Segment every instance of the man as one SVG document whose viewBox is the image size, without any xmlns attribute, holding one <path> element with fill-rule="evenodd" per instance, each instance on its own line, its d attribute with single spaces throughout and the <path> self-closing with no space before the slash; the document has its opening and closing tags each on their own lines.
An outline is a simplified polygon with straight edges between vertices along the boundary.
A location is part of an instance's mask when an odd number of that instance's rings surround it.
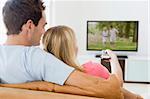
<svg viewBox="0 0 150 99">
<path fill-rule="evenodd" d="M 115 47 L 115 43 L 117 38 L 117 35 L 119 32 L 117 29 L 112 26 L 110 26 L 110 32 L 109 30 L 110 34 L 110 44 L 114 45 L 112 46 Z"/>
<path fill-rule="evenodd" d="M 102 41 L 103 47 L 106 47 L 106 45 L 108 41 L 108 37 L 109 37 L 107 28 L 105 26 L 102 31 Z"/>
<path fill-rule="evenodd" d="M 8 0 L 5 5 L 3 9 L 3 17 L 7 30 L 7 40 L 4 45 L 0 45 L 0 75 L 1 83 L 21 83 L 35 81 L 45 81 L 53 83 L 60 85 L 65 85 L 63 86 L 59 86 L 60 90 L 65 87 L 67 86 L 68 89 L 74 88 L 75 89 L 84 92 L 84 95 L 88 95 L 100 97 L 105 97 L 109 99 L 121 99 L 122 95 L 120 91 L 119 81 L 117 80 L 115 76 L 110 77 L 110 79 L 106 80 L 99 78 L 87 75 L 68 66 L 61 61 L 56 58 L 52 55 L 35 46 L 39 44 L 41 36 L 45 31 L 44 28 L 45 24 L 46 26 L 46 21 L 44 13 L 45 8 L 40 0 Z"/>
</svg>

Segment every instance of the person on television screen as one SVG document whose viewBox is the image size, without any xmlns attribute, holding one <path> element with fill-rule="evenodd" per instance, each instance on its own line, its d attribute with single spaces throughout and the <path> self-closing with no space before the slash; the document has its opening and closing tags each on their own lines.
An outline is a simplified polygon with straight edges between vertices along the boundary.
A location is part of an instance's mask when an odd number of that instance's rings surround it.
<svg viewBox="0 0 150 99">
<path fill-rule="evenodd" d="M 118 30 L 111 25 L 110 28 L 109 32 L 110 36 L 110 44 L 114 47 L 116 42 L 117 36 L 117 34 L 120 32 Z"/>
<path fill-rule="evenodd" d="M 105 47 L 107 43 L 109 38 L 109 34 L 108 31 L 106 27 L 104 27 L 102 31 L 102 41 L 103 47 Z"/>
<path fill-rule="evenodd" d="M 56 26 L 46 30 L 48 31 L 44 34 L 42 42 L 43 44 L 44 50 L 49 53 L 51 53 L 59 59 L 63 61 L 65 63 L 69 65 L 67 66 L 71 66 L 75 68 L 80 71 L 84 72 L 89 75 L 105 79 L 109 79 L 111 74 L 102 64 L 91 61 L 87 62 L 82 65 L 79 64 L 77 58 L 78 48 L 76 44 L 76 40 L 74 31 L 70 28 L 66 26 Z M 123 80 L 122 75 L 122 71 L 119 64 L 118 60 L 115 54 L 110 50 L 106 50 L 111 58 L 110 62 L 111 64 L 112 73 L 116 75 L 120 81 L 120 85 L 122 88 Z M 139 96 L 135 94 L 134 94 L 123 88 L 122 89 L 121 91 L 123 92 L 124 96 L 125 99 L 143 99 Z M 81 90 L 80 93 L 77 93 L 78 90 L 74 89 L 74 91 L 70 91 L 70 93 L 82 94 L 81 95 L 84 93 Z M 62 90 L 62 87 L 61 90 L 57 89 L 58 92 L 66 92 L 67 89 L 68 91 L 71 89 L 67 88 Z M 29 84 L 36 83 L 34 82 L 30 83 L 27 84 Z"/>
</svg>

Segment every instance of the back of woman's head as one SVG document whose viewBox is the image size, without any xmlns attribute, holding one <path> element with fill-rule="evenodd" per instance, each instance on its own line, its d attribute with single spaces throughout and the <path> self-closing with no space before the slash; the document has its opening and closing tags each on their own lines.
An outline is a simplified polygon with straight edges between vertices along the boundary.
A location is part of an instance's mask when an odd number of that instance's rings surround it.
<svg viewBox="0 0 150 99">
<path fill-rule="evenodd" d="M 74 32 L 72 29 L 66 26 L 56 26 L 54 27 L 53 27 L 47 30 L 43 37 L 42 43 L 43 43 L 44 50 L 48 52 L 53 54 L 54 55 L 59 59 L 63 61 L 64 63 L 68 64 L 68 65 L 80 70 L 81 70 L 81 69 L 78 64 L 76 60 L 77 51 L 76 40 Z"/>
</svg>

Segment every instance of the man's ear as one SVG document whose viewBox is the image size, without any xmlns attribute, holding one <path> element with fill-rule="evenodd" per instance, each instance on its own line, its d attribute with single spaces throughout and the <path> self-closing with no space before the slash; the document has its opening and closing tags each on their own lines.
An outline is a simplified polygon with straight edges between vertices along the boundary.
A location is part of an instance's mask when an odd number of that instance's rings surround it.
<svg viewBox="0 0 150 99">
<path fill-rule="evenodd" d="M 25 38 L 30 42 L 32 38 L 32 36 L 35 30 L 35 26 L 32 20 L 29 20 L 26 22 L 27 23 L 22 26 L 22 32 L 21 30 L 22 33 L 21 34 L 25 36 L 23 37 L 27 37 Z"/>
<path fill-rule="evenodd" d="M 32 20 L 29 20 L 26 22 L 27 23 L 22 26 L 22 32 L 27 33 L 32 33 L 34 30 L 35 26 Z"/>
<path fill-rule="evenodd" d="M 28 31 L 26 32 L 30 33 L 33 33 L 34 31 L 35 26 L 32 20 L 28 20 L 26 24 L 26 27 Z"/>
</svg>

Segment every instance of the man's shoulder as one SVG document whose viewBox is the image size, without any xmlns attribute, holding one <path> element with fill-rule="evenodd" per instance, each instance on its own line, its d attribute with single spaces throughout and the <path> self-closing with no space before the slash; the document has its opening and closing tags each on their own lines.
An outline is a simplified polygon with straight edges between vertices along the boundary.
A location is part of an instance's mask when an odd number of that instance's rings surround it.
<svg viewBox="0 0 150 99">
<path fill-rule="evenodd" d="M 38 46 L 28 46 L 30 47 L 25 47 L 26 50 L 31 51 L 38 51 L 43 52 L 44 50 Z"/>
<path fill-rule="evenodd" d="M 45 51 L 40 47 L 38 46 L 20 46 L 10 45 L 12 46 L 6 45 L 0 45 L 0 54 L 3 54 L 3 56 L 8 56 L 12 55 L 10 56 L 22 57 L 22 56 L 26 58 L 33 59 L 37 59 L 35 58 L 42 59 L 43 59 L 47 57 L 48 58 L 53 58 L 54 60 L 54 56 L 52 54 Z"/>
<path fill-rule="evenodd" d="M 10 49 L 8 48 L 15 49 L 42 49 L 38 46 L 29 46 L 17 45 L 0 45 L 1 50 L 3 48 L 5 48 Z"/>
<path fill-rule="evenodd" d="M 41 50 L 43 49 L 38 46 L 27 46 L 13 45 L 0 45 L 0 50 L 3 51 L 8 52 L 9 51 L 14 52 L 12 51 L 19 52 L 32 53 L 38 53 L 36 52 L 41 53 L 45 53 L 45 51 Z"/>
<path fill-rule="evenodd" d="M 28 47 L 27 46 L 26 51 L 28 54 L 33 54 L 31 55 L 35 54 L 41 56 L 39 55 L 44 55 L 49 54 L 41 48 L 37 46 L 30 46 L 32 47 Z"/>
</svg>

